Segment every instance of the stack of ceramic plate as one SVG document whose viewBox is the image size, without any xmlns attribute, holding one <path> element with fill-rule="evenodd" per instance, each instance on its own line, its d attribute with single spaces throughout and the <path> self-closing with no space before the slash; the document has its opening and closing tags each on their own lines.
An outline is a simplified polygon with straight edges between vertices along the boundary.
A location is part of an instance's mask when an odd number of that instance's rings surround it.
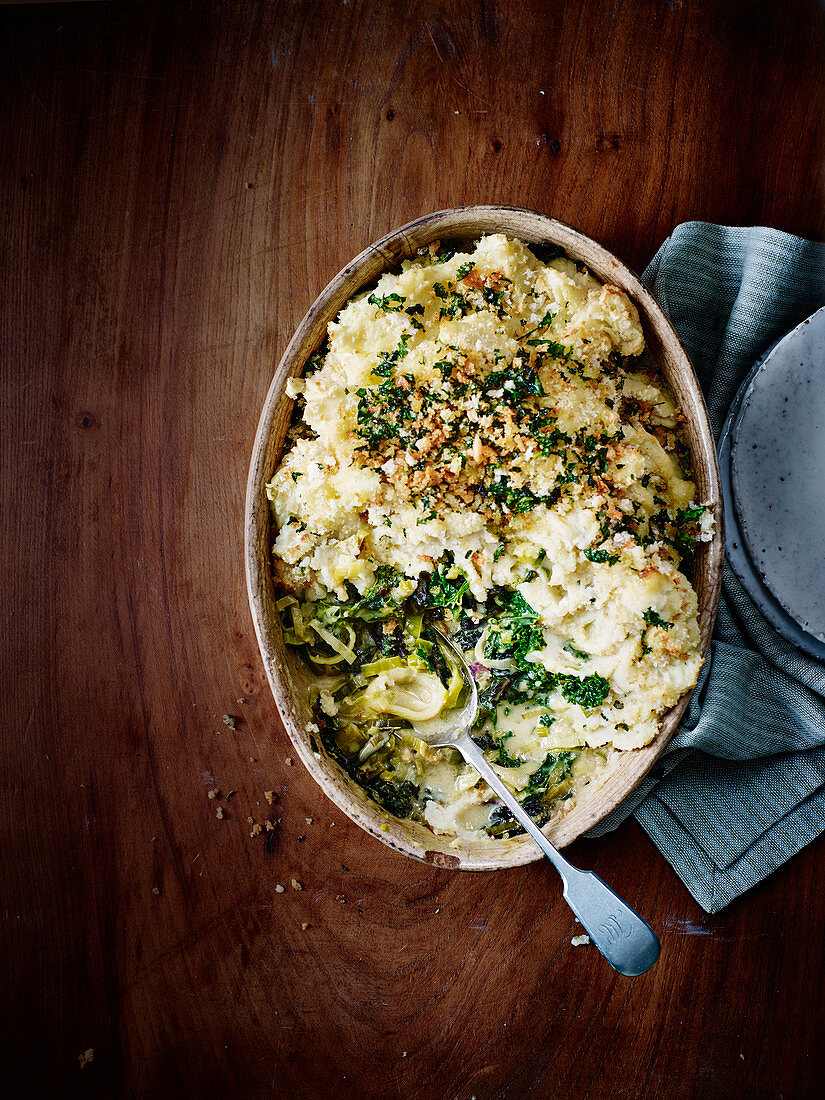
<svg viewBox="0 0 825 1100">
<path fill-rule="evenodd" d="M 825 661 L 825 307 L 782 338 L 755 365 L 735 398 L 719 442 L 719 459 L 726 518 L 726 552 L 731 566 L 762 613 L 783 637 L 813 657 Z"/>
</svg>

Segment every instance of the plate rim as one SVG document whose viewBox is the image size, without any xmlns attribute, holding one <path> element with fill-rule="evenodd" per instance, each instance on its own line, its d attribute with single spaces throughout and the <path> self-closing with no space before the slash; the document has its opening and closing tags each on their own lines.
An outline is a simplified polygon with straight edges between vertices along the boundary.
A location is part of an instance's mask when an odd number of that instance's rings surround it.
<svg viewBox="0 0 825 1100">
<path fill-rule="evenodd" d="M 726 515 L 726 535 L 725 556 L 732 570 L 760 611 L 785 641 L 814 659 L 825 662 L 825 643 L 806 630 L 785 608 L 767 585 L 749 551 L 747 538 L 741 526 L 736 499 L 733 452 L 736 442 L 735 437 L 745 407 L 758 375 L 777 351 L 804 326 L 820 315 L 825 319 L 825 306 L 822 306 L 774 341 L 756 360 L 737 390 L 719 437 L 718 456 L 723 498 Z"/>
</svg>

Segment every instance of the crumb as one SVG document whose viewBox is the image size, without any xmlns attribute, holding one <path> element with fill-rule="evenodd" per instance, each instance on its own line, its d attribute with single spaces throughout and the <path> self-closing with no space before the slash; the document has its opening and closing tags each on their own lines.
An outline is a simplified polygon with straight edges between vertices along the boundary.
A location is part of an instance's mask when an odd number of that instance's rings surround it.
<svg viewBox="0 0 825 1100">
<path fill-rule="evenodd" d="M 78 1054 L 78 1059 L 81 1070 L 82 1069 L 94 1060 L 95 1054 L 94 1048 L 89 1048 L 79 1055 Z"/>
<path fill-rule="evenodd" d="M 305 819 L 307 825 L 309 825 L 313 824 L 313 820 L 310 816 Z"/>
<path fill-rule="evenodd" d="M 303 889 L 302 884 L 294 878 L 291 881 L 291 885 L 294 890 L 299 891 Z"/>
<path fill-rule="evenodd" d="M 435 913 L 436 915 L 440 913 L 440 908 L 436 908 Z"/>
<path fill-rule="evenodd" d="M 270 820 L 266 820 L 264 824 L 267 832 L 271 832 L 274 831 L 275 827 L 274 823 Z"/>
<path fill-rule="evenodd" d="M 236 729 L 237 727 L 238 718 L 228 713 L 223 715 L 223 721 L 224 725 L 231 729 Z"/>
<path fill-rule="evenodd" d="M 275 892 L 280 894 L 285 892 L 285 887 L 281 884 L 276 884 L 275 888 Z"/>
<path fill-rule="evenodd" d="M 211 800 L 218 798 L 220 794 L 220 789 L 216 787 L 211 789 L 207 793 L 208 798 Z"/>
<path fill-rule="evenodd" d="M 288 766 L 293 766 L 293 760 L 291 757 L 287 757 L 284 763 Z"/>
<path fill-rule="evenodd" d="M 161 892 L 159 888 L 157 887 L 153 887 L 152 889 L 152 893 L 157 896 L 159 896 Z"/>
<path fill-rule="evenodd" d="M 263 791 L 267 803 L 271 805 L 275 801 L 277 796 L 273 790 Z"/>
<path fill-rule="evenodd" d="M 330 822 L 330 827 L 334 827 L 335 826 L 335 822 L 333 821 L 334 822 Z"/>
<path fill-rule="evenodd" d="M 249 761 L 250 762 L 256 762 L 256 758 L 254 756 L 250 756 Z"/>
<path fill-rule="evenodd" d="M 306 930 L 310 928 L 311 926 L 309 923 L 305 922 L 301 924 L 301 928 L 302 930 Z"/>
<path fill-rule="evenodd" d="M 346 899 L 345 895 L 341 894 L 337 895 L 336 900 L 339 904 L 346 904 Z"/>
<path fill-rule="evenodd" d="M 259 835 L 263 831 L 260 824 L 254 824 L 250 833 L 250 837 L 253 838 Z"/>
<path fill-rule="evenodd" d="M 304 842 L 306 836 L 302 835 L 298 835 L 297 840 L 300 843 Z"/>
<path fill-rule="evenodd" d="M 222 820 L 224 819 L 224 813 L 223 808 L 219 806 L 216 810 L 216 815 L 217 819 Z"/>
<path fill-rule="evenodd" d="M 406 1058 L 408 1056 L 408 1052 L 407 1051 L 403 1051 L 402 1053 L 402 1057 Z"/>
<path fill-rule="evenodd" d="M 576 936 L 571 939 L 571 945 L 576 946 L 580 946 L 592 943 L 591 942 L 590 937 L 584 934 Z"/>
</svg>

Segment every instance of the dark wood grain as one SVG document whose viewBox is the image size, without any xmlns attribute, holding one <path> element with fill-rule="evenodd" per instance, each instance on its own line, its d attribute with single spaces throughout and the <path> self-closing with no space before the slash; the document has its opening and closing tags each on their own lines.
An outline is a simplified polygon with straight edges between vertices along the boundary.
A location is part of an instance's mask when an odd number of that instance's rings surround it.
<svg viewBox="0 0 825 1100">
<path fill-rule="evenodd" d="M 643 979 L 620 979 L 590 948 L 570 948 L 575 927 L 549 865 L 476 876 L 426 868 L 385 850 L 335 811 L 289 754 L 255 645 L 241 568 L 244 484 L 257 417 L 278 356 L 315 295 L 344 262 L 386 231 L 429 210 L 487 201 L 534 207 L 577 226 L 640 270 L 674 225 L 689 218 L 771 225 L 817 239 L 825 234 L 823 18 L 815 1 L 488 3 L 64 4 L 0 9 L 2 232 L 2 386 L 3 740 L 0 897 L 5 1095 L 58 1097 L 576 1097 L 805 1097 L 818 1095 L 825 1071 L 822 1042 L 825 845 L 820 841 L 717 918 L 706 918 L 635 823 L 572 850 L 642 909 L 662 934 L 663 960 Z M 277 790 L 275 843 L 248 834 L 271 813 L 263 791 Z M 234 793 L 220 822 L 207 790 Z M 95 1061 L 81 1070 L 76 1056 L 91 1047 Z"/>
</svg>

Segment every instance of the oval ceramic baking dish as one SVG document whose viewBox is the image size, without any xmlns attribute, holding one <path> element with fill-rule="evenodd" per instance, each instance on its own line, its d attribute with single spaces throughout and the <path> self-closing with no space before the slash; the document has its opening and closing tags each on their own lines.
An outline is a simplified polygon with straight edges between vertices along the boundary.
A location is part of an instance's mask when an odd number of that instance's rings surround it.
<svg viewBox="0 0 825 1100">
<path fill-rule="evenodd" d="M 711 541 L 700 546 L 695 560 L 693 582 L 697 593 L 702 650 L 707 651 L 719 598 L 724 544 L 719 479 L 714 446 L 701 389 L 679 338 L 653 296 L 618 258 L 573 228 L 539 213 L 513 207 L 475 206 L 436 212 L 408 224 L 373 243 L 336 275 L 312 305 L 286 349 L 267 394 L 255 440 L 248 481 L 245 527 L 245 548 L 248 591 L 260 649 L 275 701 L 295 750 L 326 795 L 358 825 L 395 850 L 435 865 L 471 870 L 492 870 L 522 864 L 541 857 L 541 852 L 529 838 L 462 840 L 460 848 L 451 847 L 452 837 L 436 835 L 422 824 L 395 818 L 367 796 L 323 750 L 308 728 L 312 718 L 307 698 L 308 673 L 300 659 L 282 640 L 272 577 L 270 511 L 265 489 L 281 458 L 293 404 L 285 393 L 286 380 L 301 373 L 310 355 L 322 344 L 328 324 L 351 298 L 435 239 L 475 240 L 483 234 L 504 233 L 529 243 L 561 246 L 570 258 L 584 263 L 598 280 L 616 285 L 629 296 L 638 309 L 648 347 L 687 420 L 686 435 L 690 447 L 698 499 L 712 503 L 716 529 Z M 674 733 L 689 700 L 689 693 L 663 717 L 658 736 L 645 748 L 617 754 L 565 812 L 546 825 L 544 832 L 559 848 L 571 842 L 611 812 L 641 781 Z"/>
</svg>

